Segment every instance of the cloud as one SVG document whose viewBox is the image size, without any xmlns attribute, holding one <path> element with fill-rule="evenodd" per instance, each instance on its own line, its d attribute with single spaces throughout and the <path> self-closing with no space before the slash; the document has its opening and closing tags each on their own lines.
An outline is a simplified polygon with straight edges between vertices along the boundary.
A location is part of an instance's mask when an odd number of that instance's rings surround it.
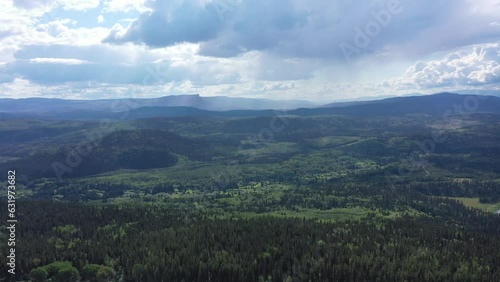
<svg viewBox="0 0 500 282">
<path fill-rule="evenodd" d="M 75 65 L 88 63 L 89 62 L 77 59 L 70 59 L 52 58 L 33 58 L 28 61 L 31 63 L 47 63 L 62 64 Z"/>
<path fill-rule="evenodd" d="M 484 86 L 490 84 L 496 84 L 500 83 L 500 44 L 492 44 L 483 46 L 475 47 L 470 53 L 464 50 L 448 54 L 442 60 L 420 61 L 408 68 L 403 76 L 384 82 L 389 85 L 401 89 L 424 89 L 444 87 L 454 87 L 456 88 L 472 86 Z"/>
<path fill-rule="evenodd" d="M 7 72 L 6 67 L 5 69 L 6 64 L 4 63 L 0 63 L 0 84 L 7 83 L 9 83 L 13 81 L 15 77 L 11 73 Z"/>
<path fill-rule="evenodd" d="M 264 53 L 256 53 L 253 57 L 251 71 L 250 75 L 252 79 L 264 81 L 279 81 L 302 80 L 312 78 L 315 72 L 319 71 L 322 67 L 326 65 L 325 62 L 318 60 L 299 58 L 290 59 L 277 57 Z"/>
<path fill-rule="evenodd" d="M 191 46 L 178 46 L 155 53 L 147 50 L 143 47 L 131 45 L 123 46 L 96 45 L 73 46 L 60 44 L 62 45 L 38 45 L 26 46 L 14 53 L 15 61 L 3 65 L 4 72 L 43 85 L 54 85 L 60 83 L 90 81 L 109 84 L 160 84 L 174 82 L 189 81 L 194 84 L 204 85 L 231 84 L 240 82 L 242 78 L 237 66 L 233 62 L 192 56 L 193 50 Z"/>
<path fill-rule="evenodd" d="M 85 11 L 91 9 L 96 8 L 100 5 L 100 0 L 36 0 L 38 1 L 30 0 L 13 0 L 14 5 L 17 7 L 26 9 L 30 10 L 31 9 L 49 6 L 61 6 L 65 10 Z"/>
<path fill-rule="evenodd" d="M 199 6 L 193 1 L 153 1 L 153 11 L 144 12 L 140 17 L 129 26 L 126 32 L 122 33 L 117 32 L 118 26 L 114 28 L 103 42 L 118 43 L 130 42 L 139 43 L 144 43 L 149 46 L 156 47 L 172 46 L 176 44 L 185 42 L 194 43 L 215 38 L 217 30 L 221 24 L 217 17 L 212 11 L 209 6 Z M 169 13 L 168 7 L 175 6 L 175 13 Z"/>
<path fill-rule="evenodd" d="M 37 1 L 27 0 L 13 0 L 13 4 L 17 7 L 18 7 L 26 9 L 31 9 L 46 6 L 53 3 L 55 1 L 53 0 L 41 0 Z"/>
<path fill-rule="evenodd" d="M 278 0 L 223 0 L 205 1 L 158 0 L 146 2 L 151 11 L 145 12 L 127 28 L 122 30 L 118 27 L 110 32 L 104 42 L 119 44 L 131 42 L 157 48 L 174 45 L 183 42 L 200 43 L 200 55 L 225 58 L 238 56 L 244 52 L 259 51 L 290 58 L 301 57 L 324 58 L 345 62 L 345 53 L 340 47 L 343 43 L 355 46 L 357 36 L 367 36 L 369 29 L 377 31 L 376 35 L 367 37 L 369 42 L 355 53 L 359 59 L 365 55 L 402 56 L 416 56 L 482 42 L 493 42 L 500 39 L 498 28 L 490 23 L 498 19 L 495 12 L 500 12 L 500 6 L 489 5 L 487 0 L 458 0 L 453 2 L 442 0 L 429 0 L 413 1 L 407 0 L 337 1 L 321 0 L 310 2 L 299 0 L 282 1 Z M 391 7 L 400 12 L 387 14 Z M 359 30 L 366 35 L 359 35 Z"/>
<path fill-rule="evenodd" d="M 100 45 L 79 45 L 53 44 L 49 45 L 41 44 L 39 45 L 28 45 L 23 47 L 15 52 L 14 57 L 18 60 L 29 60 L 35 58 L 49 58 L 72 59 L 76 59 L 93 63 L 112 64 L 117 64 L 121 63 L 126 64 L 134 64 L 140 61 L 150 61 L 156 58 L 154 55 L 143 52 L 138 48 L 130 48 L 114 46 Z"/>
<path fill-rule="evenodd" d="M 6 66 L 7 70 L 17 76 L 39 84 L 48 85 L 52 85 L 69 82 L 94 81 L 109 83 L 120 84 L 131 83 L 140 84 L 145 73 L 138 71 L 142 68 L 139 66 L 106 65 L 91 63 L 82 63 L 75 59 L 54 60 L 53 58 L 48 59 L 37 59 L 26 61 L 19 60 Z"/>
<path fill-rule="evenodd" d="M 53 37 L 57 37 L 64 33 L 69 31 L 69 27 L 68 26 L 72 25 L 76 25 L 76 21 L 75 20 L 67 19 L 60 19 L 62 20 L 57 20 L 44 24 L 40 24 L 36 26 L 36 31 L 40 32 L 44 32 Z"/>
<path fill-rule="evenodd" d="M 135 11 L 133 10 L 141 11 L 145 10 L 144 4 L 145 0 L 107 0 L 103 2 L 104 12 L 126 12 Z"/>
<path fill-rule="evenodd" d="M 60 5 L 61 5 L 64 10 L 85 11 L 99 7 L 100 3 L 100 0 L 54 0 Z"/>
</svg>

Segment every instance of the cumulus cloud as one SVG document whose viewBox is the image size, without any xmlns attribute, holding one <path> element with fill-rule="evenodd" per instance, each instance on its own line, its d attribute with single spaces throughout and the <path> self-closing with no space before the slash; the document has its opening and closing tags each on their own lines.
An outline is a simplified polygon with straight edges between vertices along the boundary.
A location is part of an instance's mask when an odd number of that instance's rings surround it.
<svg viewBox="0 0 500 282">
<path fill-rule="evenodd" d="M 58 20 L 52 21 L 51 22 L 44 24 L 40 24 L 36 26 L 36 31 L 41 32 L 45 32 L 49 35 L 53 37 L 57 37 L 64 33 L 65 32 L 69 31 L 69 30 L 68 26 L 72 25 L 76 25 L 76 21 L 75 20 L 67 19 L 62 19 Z"/>
<path fill-rule="evenodd" d="M 471 53 L 464 50 L 448 54 L 442 60 L 420 61 L 408 68 L 403 76 L 384 82 L 388 85 L 402 89 L 420 89 L 444 87 L 457 87 L 476 86 L 500 83 L 500 44 L 493 44 L 480 47 L 475 47 Z"/>
</svg>

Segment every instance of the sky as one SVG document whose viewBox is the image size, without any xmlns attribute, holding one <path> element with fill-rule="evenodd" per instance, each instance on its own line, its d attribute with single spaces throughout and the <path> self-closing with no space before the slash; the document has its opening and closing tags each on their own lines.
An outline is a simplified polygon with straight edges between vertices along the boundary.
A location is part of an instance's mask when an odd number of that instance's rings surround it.
<svg viewBox="0 0 500 282">
<path fill-rule="evenodd" d="M 1 0 L 0 5 L 0 98 L 45 97 L 71 99 L 142 98 L 186 94 L 239 97 L 304 100 L 323 102 L 379 96 L 435 93 L 449 91 L 500 91 L 500 0 L 252 0 Z"/>
</svg>

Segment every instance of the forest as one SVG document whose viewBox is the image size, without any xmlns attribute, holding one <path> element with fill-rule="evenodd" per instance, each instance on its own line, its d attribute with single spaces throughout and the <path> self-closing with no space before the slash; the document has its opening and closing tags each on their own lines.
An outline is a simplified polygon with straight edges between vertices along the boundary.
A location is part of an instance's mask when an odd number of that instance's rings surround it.
<svg viewBox="0 0 500 282">
<path fill-rule="evenodd" d="M 253 117 L 160 117 L 144 119 L 113 121 L 106 125 L 90 120 L 51 120 L 5 119 L 0 124 L 0 171 L 16 170 L 17 225 L 16 252 L 18 258 L 15 276 L 7 274 L 8 265 L 1 264 L 0 277 L 6 281 L 324 281 L 500 281 L 500 217 L 495 212 L 500 209 L 500 115 L 476 113 L 444 121 L 442 117 L 420 114 L 389 116 L 306 116 L 284 115 Z M 0 234 L 0 249 L 7 250 L 7 232 Z M 1 196 L 2 206 L 7 207 L 8 196 Z M 7 219 L 6 209 L 2 209 L 1 217 Z M 7 188 L 6 175 L 1 184 Z"/>
</svg>

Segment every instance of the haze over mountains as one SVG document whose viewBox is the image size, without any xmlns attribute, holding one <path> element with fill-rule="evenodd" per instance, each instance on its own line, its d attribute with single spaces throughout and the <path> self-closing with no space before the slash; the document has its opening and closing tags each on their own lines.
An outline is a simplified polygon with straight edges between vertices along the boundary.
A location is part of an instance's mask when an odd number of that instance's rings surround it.
<svg viewBox="0 0 500 282">
<path fill-rule="evenodd" d="M 210 111 L 250 110 L 283 109 L 294 109 L 302 107 L 312 107 L 319 106 L 318 104 L 306 101 L 290 100 L 285 101 L 265 99 L 239 98 L 233 98 L 221 96 L 213 97 L 202 97 L 197 93 L 192 95 L 180 95 L 166 96 L 158 98 L 140 99 L 136 98 L 124 99 L 81 100 L 48 99 L 44 98 L 10 99 L 0 99 L 0 112 L 20 113 L 24 112 L 29 113 L 39 113 L 55 111 L 72 111 L 85 110 L 115 112 L 119 112 L 125 109 L 135 109 L 143 107 L 190 107 Z"/>
<path fill-rule="evenodd" d="M 263 99 L 216 97 L 202 97 L 198 95 L 188 95 L 170 96 L 148 99 L 118 99 L 96 100 L 71 100 L 36 98 L 20 99 L 0 99 L 0 118 L 68 119 L 69 120 L 110 118 L 111 119 L 134 119 L 158 117 L 202 116 L 213 117 L 270 116 L 277 110 L 283 113 L 300 116 L 327 115 L 378 116 L 415 114 L 442 115 L 449 111 L 459 114 L 461 110 L 454 108 L 458 105 L 462 107 L 462 111 L 469 112 L 500 113 L 500 98 L 493 96 L 476 96 L 448 93 L 441 93 L 432 95 L 396 97 L 370 101 L 335 102 L 324 105 L 319 105 L 311 102 L 294 100 L 286 101 Z"/>
</svg>

